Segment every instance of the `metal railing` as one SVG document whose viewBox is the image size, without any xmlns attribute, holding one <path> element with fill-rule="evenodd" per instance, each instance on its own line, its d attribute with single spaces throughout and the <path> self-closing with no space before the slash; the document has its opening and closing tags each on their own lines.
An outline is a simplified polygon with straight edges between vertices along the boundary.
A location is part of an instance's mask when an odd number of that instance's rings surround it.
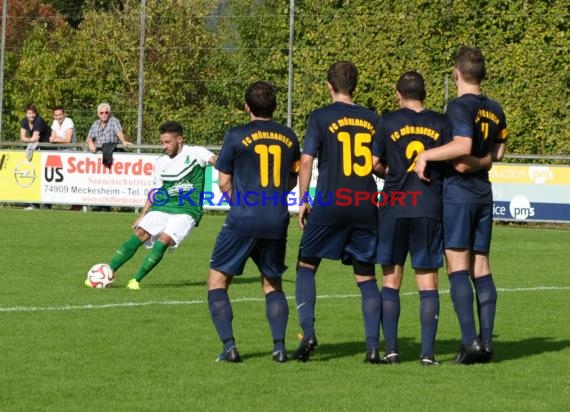
<svg viewBox="0 0 570 412">
<path fill-rule="evenodd" d="M 512 159 L 538 161 L 566 161 L 570 162 L 570 155 L 558 155 L 550 154 L 546 155 L 532 154 L 505 154 L 504 159 L 510 160 Z M 153 152 L 162 152 L 162 145 L 156 144 L 133 144 L 126 146 L 118 143 L 117 148 L 121 149 L 125 149 L 126 152 L 135 152 L 139 153 L 143 150 Z M 86 142 L 80 143 L 61 144 L 47 143 L 38 143 L 38 148 L 43 148 L 51 150 L 64 149 L 78 149 L 82 151 L 88 151 L 88 146 Z M 16 149 L 25 148 L 28 144 L 27 142 L 15 141 L 0 141 L 0 149 Z M 214 152 L 219 152 L 222 146 L 218 145 L 204 145 L 204 147 Z"/>
</svg>

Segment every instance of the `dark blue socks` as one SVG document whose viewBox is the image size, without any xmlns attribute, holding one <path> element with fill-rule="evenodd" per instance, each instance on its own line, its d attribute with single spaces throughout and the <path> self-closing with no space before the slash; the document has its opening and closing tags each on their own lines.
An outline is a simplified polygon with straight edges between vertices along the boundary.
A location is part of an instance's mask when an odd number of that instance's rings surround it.
<svg viewBox="0 0 570 412">
<path fill-rule="evenodd" d="M 480 337 L 483 342 L 491 342 L 492 338 L 496 308 L 497 294 L 496 288 L 491 273 L 482 277 L 475 279 L 475 284 L 479 316 L 480 332 Z"/>
<path fill-rule="evenodd" d="M 224 346 L 224 350 L 226 351 L 236 344 L 233 335 L 232 323 L 233 317 L 233 313 L 227 290 L 221 288 L 208 291 L 208 302 L 210 314 L 218 335 Z"/>
<path fill-rule="evenodd" d="M 299 322 L 305 338 L 314 334 L 315 311 L 316 297 L 316 285 L 315 272 L 312 268 L 300 267 L 297 270 L 295 290 L 296 302 L 298 312 Z"/>
<path fill-rule="evenodd" d="M 419 291 L 420 303 L 421 338 L 422 347 L 421 356 L 434 356 L 434 351 L 435 339 L 437 331 L 440 305 L 439 300 L 439 295 L 437 290 L 426 290 L 422 291 Z"/>
<path fill-rule="evenodd" d="M 473 309 L 473 304 L 474 298 L 473 289 L 469 278 L 469 274 L 467 270 L 451 272 L 449 275 L 451 298 L 459 321 L 462 338 L 462 343 L 466 345 L 471 344 L 477 336 Z"/>
<path fill-rule="evenodd" d="M 285 351 L 285 335 L 289 312 L 288 304 L 285 295 L 282 291 L 274 291 L 269 293 L 265 296 L 266 300 L 266 317 L 270 327 L 273 339 L 274 345 L 273 351 Z"/>
<path fill-rule="evenodd" d="M 381 302 L 382 310 L 381 314 L 382 320 L 382 328 L 386 345 L 386 352 L 398 352 L 397 335 L 397 331 L 400 313 L 400 299 L 399 290 L 383 286 L 381 294 Z"/>
<path fill-rule="evenodd" d="M 379 333 L 381 314 L 381 298 L 376 279 L 358 283 L 361 293 L 361 306 L 364 323 L 364 327 L 366 339 L 366 349 L 379 348 Z"/>
</svg>

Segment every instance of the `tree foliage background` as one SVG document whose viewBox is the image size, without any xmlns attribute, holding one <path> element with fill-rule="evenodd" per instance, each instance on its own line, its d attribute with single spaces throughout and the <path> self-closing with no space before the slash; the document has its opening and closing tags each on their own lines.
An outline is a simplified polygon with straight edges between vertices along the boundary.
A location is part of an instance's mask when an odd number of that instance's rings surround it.
<svg viewBox="0 0 570 412">
<path fill-rule="evenodd" d="M 510 132 L 509 152 L 531 154 L 570 154 L 570 36 L 570 3 L 566 0 L 541 1 L 487 0 L 295 0 L 293 65 L 292 126 L 302 137 L 308 113 L 329 101 L 325 86 L 326 69 L 336 60 L 349 59 L 356 63 L 361 73 L 355 101 L 379 112 L 395 109 L 394 84 L 403 71 L 418 70 L 426 77 L 428 89 L 427 107 L 442 111 L 447 98 L 454 98 L 455 91 L 450 79 L 454 54 L 461 45 L 474 45 L 483 49 L 487 59 L 488 77 L 483 86 L 485 93 L 501 102 L 506 111 Z M 287 121 L 287 96 L 289 40 L 289 0 L 147 0 L 145 21 L 143 143 L 157 143 L 157 125 L 168 119 L 180 120 L 186 127 L 191 141 L 200 144 L 220 145 L 225 129 L 246 120 L 242 107 L 244 88 L 253 80 L 264 79 L 276 83 L 280 90 L 277 120 Z M 78 135 L 84 138 L 94 119 L 97 103 L 108 101 L 133 142 L 137 133 L 137 120 L 140 0 L 5 0 L 8 7 L 6 54 L 4 71 L 3 140 L 15 140 L 25 104 L 31 102 L 37 104 L 44 118 L 51 119 L 50 107 L 62 103 L 77 125 Z"/>
</svg>

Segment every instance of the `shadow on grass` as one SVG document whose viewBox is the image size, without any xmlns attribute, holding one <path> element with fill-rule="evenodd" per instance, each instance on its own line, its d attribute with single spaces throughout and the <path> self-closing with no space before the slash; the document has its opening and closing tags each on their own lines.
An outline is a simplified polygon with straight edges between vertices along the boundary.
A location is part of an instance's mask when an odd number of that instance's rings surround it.
<svg viewBox="0 0 570 412">
<path fill-rule="evenodd" d="M 492 363 L 499 363 L 551 352 L 558 352 L 570 348 L 570 340 L 558 340 L 548 337 L 532 337 L 516 341 L 503 341 L 499 339 L 494 340 L 495 357 Z M 320 362 L 326 362 L 336 359 L 361 355 L 363 361 L 365 352 L 365 342 L 359 341 L 328 343 L 321 341 L 311 356 L 311 361 Z M 411 362 L 418 362 L 421 350 L 421 344 L 412 338 L 399 338 L 399 348 L 402 363 Z M 436 341 L 436 357 L 446 363 L 451 363 L 461 342 L 454 340 Z M 242 359 L 265 357 L 271 356 L 269 352 L 261 352 L 249 353 L 242 353 Z M 297 341 L 294 346 L 290 345 L 287 353 L 291 354 L 296 347 Z M 384 349 L 384 342 L 381 342 L 381 349 Z"/>
<path fill-rule="evenodd" d="M 150 289 L 155 288 L 173 288 L 184 287 L 201 286 L 205 287 L 207 283 L 205 276 L 203 281 L 191 281 L 187 280 L 175 281 L 159 283 L 141 283 L 141 287 Z M 230 293 L 233 288 L 237 285 L 244 284 L 260 284 L 260 279 L 251 277 L 235 277 L 230 288 Z"/>
<path fill-rule="evenodd" d="M 507 341 L 496 338 L 493 341 L 495 356 L 492 363 L 499 363 L 542 354 L 552 352 L 558 352 L 566 349 L 570 347 L 570 341 L 566 340 L 559 340 L 549 337 L 531 337 L 520 340 Z M 446 360 L 453 359 L 458 351 L 460 344 L 460 340 L 436 340 L 436 351 L 437 357 Z M 399 343 L 402 361 L 414 359 L 415 354 L 419 354 L 421 350 L 421 344 L 413 339 L 400 339 Z"/>
</svg>

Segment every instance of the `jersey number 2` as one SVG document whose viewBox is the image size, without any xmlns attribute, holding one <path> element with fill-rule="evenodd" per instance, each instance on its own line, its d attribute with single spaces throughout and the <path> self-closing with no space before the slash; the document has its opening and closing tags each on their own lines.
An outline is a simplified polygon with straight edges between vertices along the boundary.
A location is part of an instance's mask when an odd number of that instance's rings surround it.
<svg viewBox="0 0 570 412">
<path fill-rule="evenodd" d="M 419 141 L 411 141 L 406 147 L 406 158 L 412 161 L 410 165 L 407 170 L 408 173 L 414 170 L 415 165 L 417 157 L 421 152 L 425 151 L 425 147 L 423 143 Z"/>
</svg>

